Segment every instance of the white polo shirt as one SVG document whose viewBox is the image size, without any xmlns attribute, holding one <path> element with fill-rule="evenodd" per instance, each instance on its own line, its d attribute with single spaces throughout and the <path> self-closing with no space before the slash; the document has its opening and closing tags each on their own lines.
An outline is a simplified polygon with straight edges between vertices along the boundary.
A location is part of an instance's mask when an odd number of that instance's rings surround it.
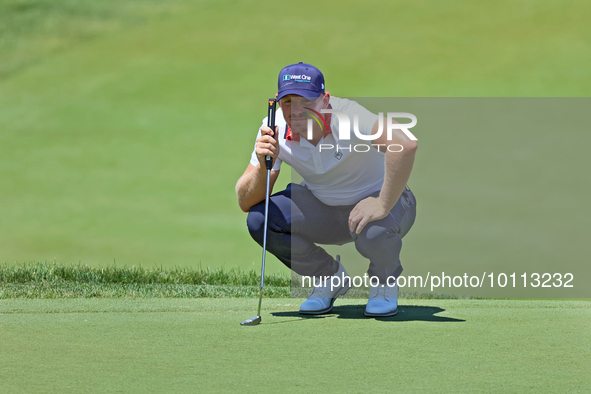
<svg viewBox="0 0 591 394">
<path fill-rule="evenodd" d="M 385 171 L 385 154 L 371 146 L 371 141 L 360 140 L 353 131 L 354 114 L 358 115 L 359 132 L 363 135 L 371 135 L 373 126 L 379 117 L 354 101 L 330 96 L 330 106 L 334 110 L 346 113 L 350 120 L 350 140 L 339 140 L 339 121 L 336 115 L 330 117 L 330 133 L 325 135 L 316 146 L 303 138 L 289 136 L 288 128 L 280 108 L 276 112 L 276 124 L 279 128 L 278 138 L 280 150 L 279 156 L 274 165 L 273 170 L 279 170 L 283 161 L 287 163 L 304 179 L 304 183 L 319 200 L 330 206 L 353 205 L 382 188 Z M 249 162 L 255 167 L 259 164 L 256 154 L 256 143 Z M 267 125 L 267 117 L 262 122 L 262 127 Z M 262 135 L 259 128 L 257 139 Z"/>
</svg>

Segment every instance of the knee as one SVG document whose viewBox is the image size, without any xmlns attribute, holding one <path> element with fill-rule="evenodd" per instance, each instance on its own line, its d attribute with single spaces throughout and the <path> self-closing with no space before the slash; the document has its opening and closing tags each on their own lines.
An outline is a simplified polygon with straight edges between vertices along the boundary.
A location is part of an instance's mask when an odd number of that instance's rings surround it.
<svg viewBox="0 0 591 394">
<path fill-rule="evenodd" d="M 264 218 L 264 205 L 258 204 L 253 206 L 249 212 L 247 218 L 247 224 L 248 230 L 252 238 L 259 243 L 263 243 Z"/>
<path fill-rule="evenodd" d="M 400 250 L 402 245 L 401 236 L 396 230 L 380 226 L 372 226 L 370 225 L 365 228 L 357 238 L 355 242 L 356 248 L 364 257 L 368 257 L 380 251 L 383 251 L 389 254 Z"/>
<path fill-rule="evenodd" d="M 278 194 L 271 197 L 268 209 L 268 235 L 272 237 L 274 233 L 281 234 L 291 232 L 291 205 L 286 203 L 283 195 Z M 247 221 L 247 226 L 250 234 L 259 244 L 263 243 L 265 224 L 265 203 L 264 201 L 252 207 L 248 214 Z"/>
</svg>

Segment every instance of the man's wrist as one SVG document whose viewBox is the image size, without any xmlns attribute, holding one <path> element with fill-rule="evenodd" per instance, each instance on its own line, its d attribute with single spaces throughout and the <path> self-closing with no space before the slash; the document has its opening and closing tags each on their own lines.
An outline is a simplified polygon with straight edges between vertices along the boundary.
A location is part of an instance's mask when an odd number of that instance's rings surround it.
<svg viewBox="0 0 591 394">
<path fill-rule="evenodd" d="M 388 202 L 384 199 L 383 199 L 381 194 L 377 197 L 378 201 L 383 210 L 383 214 L 386 214 L 390 212 L 393 207 L 393 204 L 390 208 Z"/>
<path fill-rule="evenodd" d="M 259 173 L 265 173 L 266 175 L 266 164 L 264 158 L 261 162 L 261 160 L 259 160 L 259 167 L 258 169 Z"/>
</svg>

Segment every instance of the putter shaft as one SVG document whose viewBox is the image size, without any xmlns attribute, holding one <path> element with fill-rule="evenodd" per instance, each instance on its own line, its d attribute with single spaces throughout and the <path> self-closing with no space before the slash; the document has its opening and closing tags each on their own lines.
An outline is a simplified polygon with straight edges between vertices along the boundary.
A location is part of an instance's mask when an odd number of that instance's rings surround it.
<svg viewBox="0 0 591 394">
<path fill-rule="evenodd" d="M 265 263 L 267 235 L 268 219 L 268 211 L 270 195 L 270 177 L 273 164 L 273 159 L 269 156 L 265 156 L 265 164 L 267 171 L 265 205 L 263 240 L 262 268 L 261 271 L 261 284 L 259 294 L 258 311 L 257 316 L 241 323 L 241 325 L 258 325 L 261 321 L 261 315 L 260 317 L 263 292 L 264 282 Z M 275 132 L 275 123 L 276 101 L 273 97 L 268 102 L 268 110 L 267 125 Z"/>
<path fill-rule="evenodd" d="M 268 168 L 267 171 L 266 189 L 265 208 L 265 212 L 263 244 L 262 266 L 261 275 L 261 283 L 260 290 L 257 316 L 260 316 L 262 299 L 264 283 L 265 260 L 266 256 L 267 226 L 268 228 L 268 212 L 270 188 L 270 168 Z"/>
</svg>

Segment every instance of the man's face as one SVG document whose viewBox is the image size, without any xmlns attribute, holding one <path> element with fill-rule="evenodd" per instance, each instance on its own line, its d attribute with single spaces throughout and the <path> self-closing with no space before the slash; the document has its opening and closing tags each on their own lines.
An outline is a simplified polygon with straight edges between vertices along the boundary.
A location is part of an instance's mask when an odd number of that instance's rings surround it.
<svg viewBox="0 0 591 394">
<path fill-rule="evenodd" d="M 309 115 L 311 111 L 306 109 L 307 108 L 313 109 L 315 111 L 320 112 L 320 109 L 327 108 L 328 98 L 328 94 L 322 94 L 315 100 L 296 95 L 288 95 L 280 99 L 279 103 L 286 121 L 294 133 L 303 134 L 307 132 L 307 120 L 313 118 Z"/>
</svg>

